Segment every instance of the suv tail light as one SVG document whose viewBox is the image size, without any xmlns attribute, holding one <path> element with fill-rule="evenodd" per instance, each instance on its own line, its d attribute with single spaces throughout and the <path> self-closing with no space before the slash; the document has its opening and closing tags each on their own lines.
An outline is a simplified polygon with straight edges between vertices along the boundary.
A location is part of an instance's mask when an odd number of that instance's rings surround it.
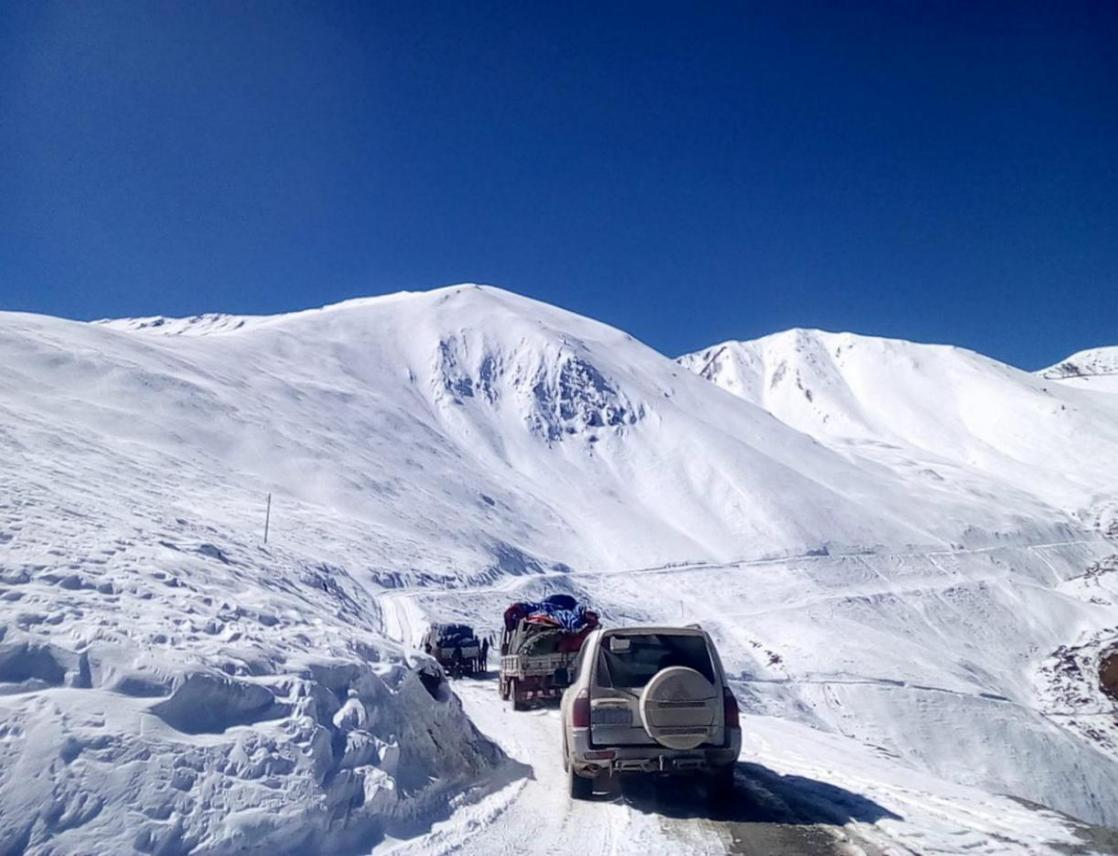
<svg viewBox="0 0 1118 856">
<path fill-rule="evenodd" d="M 577 728 L 589 728 L 591 719 L 591 709 L 589 696 L 587 690 L 583 689 L 577 695 L 574 700 L 572 707 L 572 727 Z"/>
<path fill-rule="evenodd" d="M 740 729 L 739 707 L 735 697 L 728 687 L 723 687 L 723 694 L 724 716 L 724 727 L 731 729 Z"/>
</svg>

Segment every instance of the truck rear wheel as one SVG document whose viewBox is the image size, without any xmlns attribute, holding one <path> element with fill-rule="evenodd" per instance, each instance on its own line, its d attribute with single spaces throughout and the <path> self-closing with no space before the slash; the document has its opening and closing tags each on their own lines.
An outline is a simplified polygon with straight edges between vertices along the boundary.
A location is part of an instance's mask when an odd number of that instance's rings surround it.
<svg viewBox="0 0 1118 856">
<path fill-rule="evenodd" d="M 527 705 L 526 700 L 522 698 L 518 679 L 511 679 L 510 684 L 510 693 L 515 711 L 523 711 L 527 709 Z"/>
</svg>

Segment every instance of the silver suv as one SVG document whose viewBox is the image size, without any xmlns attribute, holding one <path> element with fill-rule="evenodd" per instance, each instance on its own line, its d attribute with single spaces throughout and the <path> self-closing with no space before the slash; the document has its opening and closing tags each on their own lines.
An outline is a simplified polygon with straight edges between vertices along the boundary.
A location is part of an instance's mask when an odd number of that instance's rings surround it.
<svg viewBox="0 0 1118 856">
<path fill-rule="evenodd" d="M 572 799 L 588 799 L 596 783 L 620 773 L 695 773 L 708 776 L 711 797 L 721 797 L 732 789 L 734 765 L 740 753 L 741 739 L 738 704 L 726 683 L 723 668 L 710 636 L 698 626 L 684 627 L 637 627 L 595 630 L 584 642 L 569 686 L 561 700 L 562 754 Z"/>
</svg>

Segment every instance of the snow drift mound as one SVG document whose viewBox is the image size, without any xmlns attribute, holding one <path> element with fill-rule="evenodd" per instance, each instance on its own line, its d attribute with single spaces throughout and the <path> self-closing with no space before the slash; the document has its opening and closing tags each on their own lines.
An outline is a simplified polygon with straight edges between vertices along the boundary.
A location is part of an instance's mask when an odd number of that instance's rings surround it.
<svg viewBox="0 0 1118 856">
<path fill-rule="evenodd" d="M 106 456 L 102 484 L 88 476 L 87 491 L 67 490 L 37 469 L 18 491 L 6 473 L 0 527 L 8 544 L 0 563 L 0 853 L 45 848 L 53 852 L 319 852 L 371 845 L 386 834 L 407 832 L 445 812 L 451 799 L 484 779 L 503 762 L 499 752 L 475 731 L 445 685 L 425 684 L 418 670 L 425 664 L 379 636 L 376 606 L 344 569 L 243 540 L 208 524 L 204 509 L 160 515 L 174 500 L 151 484 L 132 484 L 123 461 Z"/>
</svg>

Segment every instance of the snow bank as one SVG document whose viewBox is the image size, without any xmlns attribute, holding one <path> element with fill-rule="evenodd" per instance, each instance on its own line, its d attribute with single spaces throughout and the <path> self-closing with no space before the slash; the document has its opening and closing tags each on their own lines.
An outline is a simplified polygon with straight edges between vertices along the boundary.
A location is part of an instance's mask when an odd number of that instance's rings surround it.
<svg viewBox="0 0 1118 856">
<path fill-rule="evenodd" d="M 322 852 L 367 847 L 386 835 L 409 833 L 444 815 L 452 801 L 501 768 L 503 755 L 476 731 L 444 684 L 432 695 L 417 672 L 431 663 L 380 636 L 376 605 L 344 570 L 229 536 L 195 518 L 158 519 L 149 506 L 132 504 L 126 486 L 92 506 L 79 494 L 31 482 L 0 507 L 0 524 L 9 537 L 0 567 L 0 853 L 44 847 L 54 852 L 228 853 L 267 849 L 279 853 Z"/>
</svg>

